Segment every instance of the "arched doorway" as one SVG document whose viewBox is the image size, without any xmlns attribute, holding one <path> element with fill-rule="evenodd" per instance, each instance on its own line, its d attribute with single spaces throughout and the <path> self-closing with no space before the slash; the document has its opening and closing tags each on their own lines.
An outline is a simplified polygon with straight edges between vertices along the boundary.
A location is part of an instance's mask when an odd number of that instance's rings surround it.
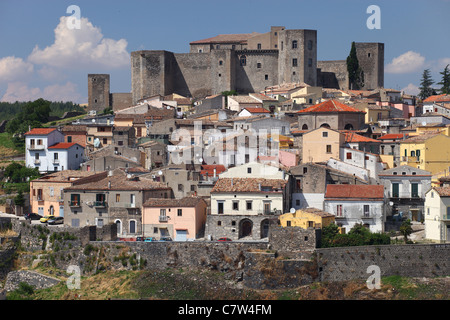
<svg viewBox="0 0 450 320">
<path fill-rule="evenodd" d="M 54 215 L 54 209 L 53 205 L 51 205 L 49 210 L 49 214 L 52 215 Z"/>
<path fill-rule="evenodd" d="M 331 129 L 329 128 L 331 128 L 329 124 L 327 123 L 323 123 L 323 125 L 322 123 L 320 127 L 325 128 Z"/>
<path fill-rule="evenodd" d="M 261 233 L 261 239 L 263 238 L 267 238 L 269 235 L 269 225 L 270 223 L 268 219 L 264 219 L 263 221 L 262 219 L 260 226 L 261 230 L 260 235 Z"/>
<path fill-rule="evenodd" d="M 120 220 L 116 220 L 115 223 L 117 227 L 117 234 L 120 235 L 122 234 L 122 224 Z"/>
<path fill-rule="evenodd" d="M 245 219 L 241 221 L 239 225 L 239 238 L 247 237 L 252 235 L 252 229 L 253 225 L 252 221 L 248 219 Z"/>
<path fill-rule="evenodd" d="M 308 130 L 308 125 L 307 124 L 303 124 L 302 129 L 303 130 Z"/>
</svg>

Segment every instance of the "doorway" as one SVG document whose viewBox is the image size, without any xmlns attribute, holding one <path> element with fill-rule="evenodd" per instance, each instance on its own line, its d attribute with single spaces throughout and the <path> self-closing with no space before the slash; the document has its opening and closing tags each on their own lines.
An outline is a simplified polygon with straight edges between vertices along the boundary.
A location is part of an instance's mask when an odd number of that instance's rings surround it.
<svg viewBox="0 0 450 320">
<path fill-rule="evenodd" d="M 248 219 L 245 219 L 240 222 L 239 234 L 239 238 L 247 237 L 252 235 L 252 229 L 253 225 L 252 221 Z"/>
</svg>

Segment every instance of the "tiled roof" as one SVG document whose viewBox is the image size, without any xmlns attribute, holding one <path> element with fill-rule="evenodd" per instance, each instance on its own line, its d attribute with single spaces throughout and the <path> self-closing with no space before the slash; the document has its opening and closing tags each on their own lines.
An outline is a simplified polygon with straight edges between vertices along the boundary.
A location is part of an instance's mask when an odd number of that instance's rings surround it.
<svg viewBox="0 0 450 320">
<path fill-rule="evenodd" d="M 78 145 L 77 143 L 69 143 L 63 142 L 65 143 L 58 143 L 47 148 L 50 149 L 68 149 L 75 145 Z M 82 148 L 84 149 L 85 148 L 79 145 Z"/>
<path fill-rule="evenodd" d="M 329 217 L 334 216 L 334 215 L 322 210 L 315 208 L 309 207 L 311 208 L 306 208 L 297 210 L 297 212 L 304 212 L 309 213 L 322 217 Z"/>
<path fill-rule="evenodd" d="M 60 130 L 63 132 L 77 132 L 86 133 L 87 127 L 86 125 L 66 125 Z"/>
<path fill-rule="evenodd" d="M 217 36 L 204 39 L 190 42 L 190 44 L 194 44 L 213 43 L 247 43 L 247 40 L 252 37 L 259 34 L 260 33 L 250 33 L 246 34 L 225 34 L 217 35 Z"/>
<path fill-rule="evenodd" d="M 214 174 L 214 169 L 216 169 L 216 175 L 218 175 L 223 172 L 227 170 L 226 169 L 224 165 L 202 165 L 201 168 L 200 174 L 203 175 L 213 176 Z"/>
<path fill-rule="evenodd" d="M 148 199 L 143 205 L 145 207 L 193 207 L 197 206 L 200 202 L 204 202 L 205 201 L 201 198 L 197 197 L 184 197 L 186 198 L 176 199 L 170 199 L 152 198 Z"/>
<path fill-rule="evenodd" d="M 74 185 L 74 186 L 67 188 L 67 190 L 126 190 L 124 191 L 132 190 L 136 190 L 140 191 L 145 190 L 167 190 L 171 189 L 164 184 L 150 179 L 133 177 L 135 178 L 128 179 L 126 173 L 119 169 L 115 169 L 112 176 L 107 176 L 101 179 L 94 181 L 90 181 L 86 183 Z"/>
<path fill-rule="evenodd" d="M 254 193 L 259 192 L 282 192 L 286 184 L 286 181 L 282 179 L 275 179 L 253 178 L 219 178 L 211 192 L 212 193 L 244 192 Z M 271 189 L 266 187 L 270 187 L 273 189 L 269 191 L 264 191 Z"/>
<path fill-rule="evenodd" d="M 328 100 L 321 103 L 314 105 L 302 110 L 298 111 L 298 113 L 305 113 L 326 112 L 326 113 L 333 112 L 346 112 L 365 113 L 365 112 L 349 106 L 340 102 L 336 100 Z"/>
<path fill-rule="evenodd" d="M 345 142 L 349 143 L 364 142 L 373 142 L 380 143 L 380 141 L 373 139 L 357 134 L 353 132 L 346 132 L 345 135 Z"/>
<path fill-rule="evenodd" d="M 417 136 L 414 136 L 402 141 L 402 143 L 420 143 L 425 141 L 429 139 L 441 134 L 442 133 L 437 132 L 434 132 L 430 133 L 424 133 Z"/>
<path fill-rule="evenodd" d="M 248 108 L 243 108 L 246 110 L 251 113 L 269 113 L 271 112 L 265 109 L 266 108 L 258 107 L 246 107 Z"/>
<path fill-rule="evenodd" d="M 94 174 L 98 174 L 100 172 L 91 171 L 69 170 L 62 170 L 64 171 L 60 171 L 50 174 L 48 174 L 37 179 L 33 180 L 33 182 L 67 182 L 94 175 Z"/>
<path fill-rule="evenodd" d="M 261 102 L 260 102 L 254 98 L 250 96 L 246 95 L 238 95 L 236 96 L 230 96 L 229 99 L 231 99 L 239 103 L 248 103 L 257 104 L 261 104 Z"/>
<path fill-rule="evenodd" d="M 25 135 L 47 135 L 52 132 L 56 130 L 56 128 L 33 128 L 33 129 L 25 133 Z"/>
<path fill-rule="evenodd" d="M 433 95 L 423 100 L 423 102 L 435 102 L 450 101 L 450 95 L 445 94 L 442 94 L 438 95 Z"/>
<path fill-rule="evenodd" d="M 357 185 L 335 184 L 327 185 L 325 197 L 327 199 L 384 199 L 384 185 Z"/>
<path fill-rule="evenodd" d="M 439 195 L 440 196 L 446 197 L 450 197 L 450 187 L 436 187 L 434 188 L 433 188 Z"/>
<path fill-rule="evenodd" d="M 394 134 L 387 134 L 382 136 L 377 139 L 380 140 L 390 140 L 403 139 L 404 136 L 405 138 L 409 135 L 401 133 L 400 134 L 396 134 L 392 133 Z"/>
</svg>

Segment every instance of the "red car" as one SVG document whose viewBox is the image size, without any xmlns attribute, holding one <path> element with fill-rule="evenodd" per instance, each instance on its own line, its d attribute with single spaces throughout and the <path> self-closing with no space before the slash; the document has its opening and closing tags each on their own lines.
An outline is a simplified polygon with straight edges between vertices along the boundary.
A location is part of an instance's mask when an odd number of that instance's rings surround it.
<svg viewBox="0 0 450 320">
<path fill-rule="evenodd" d="M 232 241 L 230 238 L 222 237 L 223 238 L 219 238 L 217 241 L 223 242 Z"/>
</svg>

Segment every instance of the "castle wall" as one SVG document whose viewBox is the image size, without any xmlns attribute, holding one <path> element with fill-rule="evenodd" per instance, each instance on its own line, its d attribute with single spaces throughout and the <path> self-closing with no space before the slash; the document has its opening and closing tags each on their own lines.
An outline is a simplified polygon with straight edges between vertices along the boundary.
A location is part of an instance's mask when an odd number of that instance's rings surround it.
<svg viewBox="0 0 450 320">
<path fill-rule="evenodd" d="M 102 112 L 106 108 L 110 106 L 110 74 L 88 74 L 88 109 L 97 111 L 97 113 Z"/>
<path fill-rule="evenodd" d="M 376 88 L 384 86 L 384 43 L 355 43 L 357 54 L 358 62 L 364 73 L 364 85 L 363 89 L 368 90 L 376 89 Z"/>
<path fill-rule="evenodd" d="M 348 78 L 348 74 L 346 60 L 333 60 L 331 61 L 318 61 L 317 65 L 318 71 L 318 76 L 317 74 L 318 81 L 317 85 L 326 88 L 333 88 L 345 90 L 349 89 Z"/>
</svg>

